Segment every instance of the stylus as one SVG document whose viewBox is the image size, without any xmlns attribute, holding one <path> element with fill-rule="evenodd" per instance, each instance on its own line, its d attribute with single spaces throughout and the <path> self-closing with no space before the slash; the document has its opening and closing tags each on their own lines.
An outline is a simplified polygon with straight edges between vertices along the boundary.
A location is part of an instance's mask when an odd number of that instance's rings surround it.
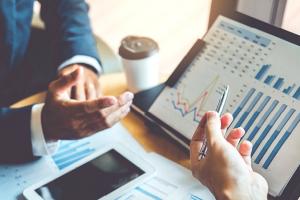
<svg viewBox="0 0 300 200">
<path fill-rule="evenodd" d="M 226 88 L 223 93 L 221 98 L 218 103 L 216 110 L 216 112 L 220 115 L 221 115 L 223 110 L 228 96 L 229 90 L 229 85 L 227 85 Z M 206 156 L 207 152 L 207 139 L 205 138 L 203 142 L 203 144 L 200 150 L 199 155 L 199 159 L 203 159 Z"/>
</svg>

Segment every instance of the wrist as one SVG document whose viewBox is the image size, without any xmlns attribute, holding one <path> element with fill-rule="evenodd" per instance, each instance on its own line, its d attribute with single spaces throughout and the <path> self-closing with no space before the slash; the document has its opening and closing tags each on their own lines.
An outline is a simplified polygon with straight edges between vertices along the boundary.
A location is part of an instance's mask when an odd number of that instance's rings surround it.
<svg viewBox="0 0 300 200">
<path fill-rule="evenodd" d="M 216 197 L 216 199 L 221 200 L 235 200 L 233 199 L 234 197 L 233 192 L 234 194 L 234 192 L 230 190 L 227 190 L 223 189 L 225 190 L 217 191 L 215 195 Z"/>
<path fill-rule="evenodd" d="M 240 192 L 236 192 L 232 190 L 224 190 L 216 194 L 216 199 L 221 200 L 242 200 L 240 199 L 246 200 L 250 200 L 250 199 L 247 194 L 243 194 Z"/>
<path fill-rule="evenodd" d="M 216 198 L 216 199 L 221 200 L 242 200 L 240 199 L 247 200 L 251 200 L 250 196 L 250 188 L 246 188 L 249 190 L 244 191 L 241 187 L 235 186 L 231 186 L 233 187 L 221 188 L 220 190 L 216 190 L 215 194 Z"/>
<path fill-rule="evenodd" d="M 258 190 L 250 186 L 245 190 L 241 189 L 226 189 L 219 191 L 215 193 L 216 199 L 221 200 L 261 200 L 267 200 L 267 192 L 265 195 L 264 192 L 259 189 Z"/>
</svg>

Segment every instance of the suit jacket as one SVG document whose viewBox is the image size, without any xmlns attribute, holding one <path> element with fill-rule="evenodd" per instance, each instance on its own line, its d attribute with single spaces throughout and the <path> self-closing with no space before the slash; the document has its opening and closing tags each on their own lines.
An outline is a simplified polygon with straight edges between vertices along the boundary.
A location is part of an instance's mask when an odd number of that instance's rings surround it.
<svg viewBox="0 0 300 200">
<path fill-rule="evenodd" d="M 51 36 L 51 40 L 57 45 L 57 53 L 56 62 L 58 64 L 76 55 L 86 55 L 95 58 L 100 62 L 92 33 L 88 16 L 88 6 L 84 0 L 40 0 L 41 6 L 41 17 L 45 24 L 46 30 Z M 8 74 L 12 72 L 21 65 L 26 53 L 30 37 L 31 23 L 33 11 L 33 6 L 34 0 L 0 0 L 0 84 L 4 84 L 3 81 Z M 33 158 L 32 152 L 30 127 L 31 113 L 31 106 L 19 109 L 13 109 L 0 107 L 0 162 L 15 162 L 27 160 Z"/>
</svg>

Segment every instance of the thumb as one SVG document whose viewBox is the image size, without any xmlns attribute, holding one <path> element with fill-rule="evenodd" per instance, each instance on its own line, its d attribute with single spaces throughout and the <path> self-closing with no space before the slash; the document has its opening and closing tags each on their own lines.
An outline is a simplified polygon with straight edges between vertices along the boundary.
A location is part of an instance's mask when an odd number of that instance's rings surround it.
<svg viewBox="0 0 300 200">
<path fill-rule="evenodd" d="M 98 110 L 106 108 L 117 104 L 118 101 L 117 101 L 116 97 L 112 96 L 104 96 L 102 97 L 94 100 L 90 100 L 85 102 L 81 104 L 83 106 L 83 110 L 88 113 L 90 113 L 98 111 Z"/>
<path fill-rule="evenodd" d="M 205 127 L 205 132 L 207 139 L 208 143 L 211 144 L 215 143 L 217 141 L 224 140 L 224 138 L 222 134 L 221 127 L 221 120 L 217 113 L 215 112 L 208 112 L 206 116 L 207 116 L 207 121 Z"/>
<path fill-rule="evenodd" d="M 82 68 L 75 68 L 73 72 L 69 73 L 70 74 L 60 76 L 57 80 L 53 81 L 50 85 L 50 90 L 60 93 L 64 92 L 69 89 L 77 83 L 80 79 L 82 72 Z"/>
<path fill-rule="evenodd" d="M 192 166 L 196 165 L 193 163 L 198 163 L 199 161 L 199 154 L 200 150 L 203 145 L 203 144 L 205 137 L 205 127 L 207 120 L 207 112 L 202 118 L 192 138 L 190 145 L 190 158 Z"/>
<path fill-rule="evenodd" d="M 72 101 L 72 102 L 68 104 L 70 109 L 77 113 L 91 113 L 96 112 L 102 109 L 110 107 L 114 105 L 118 105 L 117 102 L 118 104 L 117 98 L 113 96 L 104 96 L 94 100 L 80 101 Z"/>
</svg>

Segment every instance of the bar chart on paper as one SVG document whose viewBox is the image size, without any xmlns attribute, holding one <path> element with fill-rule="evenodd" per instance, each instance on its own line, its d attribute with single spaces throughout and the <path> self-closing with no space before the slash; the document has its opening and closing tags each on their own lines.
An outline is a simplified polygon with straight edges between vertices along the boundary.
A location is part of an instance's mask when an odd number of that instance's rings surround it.
<svg viewBox="0 0 300 200">
<path fill-rule="evenodd" d="M 44 178 L 56 173 L 60 170 L 62 170 L 94 152 L 95 151 L 89 140 L 83 139 L 84 140 L 70 141 L 62 141 L 59 148 L 57 153 L 55 155 L 38 159 L 36 161 L 23 164 L 7 165 L 0 165 L 0 199 L 14 200 L 19 198 L 18 196 L 22 193 L 24 189 L 39 181 Z"/>
<path fill-rule="evenodd" d="M 86 140 L 80 140 L 76 141 L 62 141 L 59 148 L 57 153 L 56 154 L 52 156 L 52 158 L 57 167 L 61 170 L 86 157 L 95 151 L 95 149 L 91 147 L 90 146 L 90 141 Z"/>
</svg>

